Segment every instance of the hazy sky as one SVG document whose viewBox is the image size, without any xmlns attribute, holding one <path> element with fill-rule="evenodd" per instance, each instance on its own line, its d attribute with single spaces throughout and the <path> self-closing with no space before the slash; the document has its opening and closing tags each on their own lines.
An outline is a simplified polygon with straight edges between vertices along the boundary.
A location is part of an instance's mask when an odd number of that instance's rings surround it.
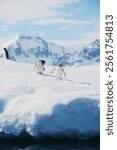
<svg viewBox="0 0 117 150">
<path fill-rule="evenodd" d="M 90 42 L 99 37 L 100 12 L 100 0 L 0 0 L 0 40 L 7 39 L 15 36 L 20 34 L 33 35 L 37 35 L 48 41 L 51 41 L 59 44 L 66 45 L 79 45 L 86 44 Z"/>
</svg>

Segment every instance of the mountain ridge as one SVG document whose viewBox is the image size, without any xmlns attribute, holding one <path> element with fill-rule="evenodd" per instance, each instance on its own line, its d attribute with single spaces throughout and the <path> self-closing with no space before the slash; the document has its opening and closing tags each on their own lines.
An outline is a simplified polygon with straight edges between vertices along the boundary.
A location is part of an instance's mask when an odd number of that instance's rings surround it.
<svg viewBox="0 0 117 150">
<path fill-rule="evenodd" d="M 6 47 L 8 49 L 10 57 L 10 59 L 15 61 L 27 63 L 34 63 L 39 59 L 45 59 L 48 64 L 51 65 L 56 65 L 62 62 L 64 66 L 65 65 L 71 66 L 74 65 L 88 64 L 101 61 L 100 60 L 100 43 L 99 39 L 97 39 L 95 40 L 86 47 L 82 48 L 83 49 L 79 51 L 77 50 L 71 50 L 70 52 L 69 48 L 59 45 L 55 44 L 52 42 L 48 42 L 42 39 L 41 37 L 37 36 L 32 36 L 20 35 L 12 42 Z"/>
</svg>

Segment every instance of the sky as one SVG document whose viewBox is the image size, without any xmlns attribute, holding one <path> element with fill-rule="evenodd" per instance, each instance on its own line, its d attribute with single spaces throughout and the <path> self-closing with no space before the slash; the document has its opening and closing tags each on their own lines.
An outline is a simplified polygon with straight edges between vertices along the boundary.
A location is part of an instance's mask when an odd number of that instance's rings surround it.
<svg viewBox="0 0 117 150">
<path fill-rule="evenodd" d="M 100 0 L 0 0 L 0 43 L 4 41 L 12 38 L 21 34 L 26 35 L 34 35 L 39 36 L 47 41 L 53 42 L 64 46 L 79 46 L 85 45 L 89 43 L 98 38 L 99 40 L 100 32 L 99 26 L 100 24 Z"/>
</svg>

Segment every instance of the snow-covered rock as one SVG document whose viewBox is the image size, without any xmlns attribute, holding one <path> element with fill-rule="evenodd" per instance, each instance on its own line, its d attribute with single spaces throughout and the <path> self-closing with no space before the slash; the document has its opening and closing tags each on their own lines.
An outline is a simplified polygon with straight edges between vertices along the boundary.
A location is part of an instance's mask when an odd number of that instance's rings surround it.
<svg viewBox="0 0 117 150">
<path fill-rule="evenodd" d="M 31 136 L 37 138 L 41 138 L 47 136 L 55 138 L 67 137 L 70 138 L 78 138 L 83 139 L 90 138 L 99 134 L 100 130 L 100 121 L 99 98 L 99 65 L 97 64 L 88 66 L 76 67 L 64 67 L 67 77 L 64 77 L 62 81 L 55 80 L 54 74 L 50 74 L 50 71 L 54 68 L 47 66 L 44 75 L 38 75 L 33 69 L 34 66 L 32 64 L 20 63 L 7 60 L 0 58 L 0 137 L 8 137 L 15 136 L 19 137 L 22 132 L 25 132 Z"/>
</svg>

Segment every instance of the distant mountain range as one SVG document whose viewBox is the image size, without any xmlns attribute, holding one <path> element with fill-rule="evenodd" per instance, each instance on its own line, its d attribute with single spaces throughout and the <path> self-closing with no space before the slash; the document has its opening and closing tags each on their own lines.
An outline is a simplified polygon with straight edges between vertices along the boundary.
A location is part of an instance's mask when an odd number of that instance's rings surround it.
<svg viewBox="0 0 117 150">
<path fill-rule="evenodd" d="M 70 65 L 68 66 L 75 65 L 92 64 L 92 63 L 99 62 L 100 60 L 100 43 L 99 39 L 97 39 L 91 43 L 86 47 L 85 47 L 80 50 L 70 50 L 70 49 L 63 46 L 58 45 L 44 40 L 40 37 L 38 36 L 29 36 L 21 35 L 17 37 L 14 42 L 12 42 L 7 46 L 8 52 L 9 50 L 10 59 L 15 61 L 29 63 L 34 63 L 38 60 L 40 59 L 44 59 L 48 65 L 56 65 L 60 63 L 61 62 L 65 65 Z"/>
</svg>

